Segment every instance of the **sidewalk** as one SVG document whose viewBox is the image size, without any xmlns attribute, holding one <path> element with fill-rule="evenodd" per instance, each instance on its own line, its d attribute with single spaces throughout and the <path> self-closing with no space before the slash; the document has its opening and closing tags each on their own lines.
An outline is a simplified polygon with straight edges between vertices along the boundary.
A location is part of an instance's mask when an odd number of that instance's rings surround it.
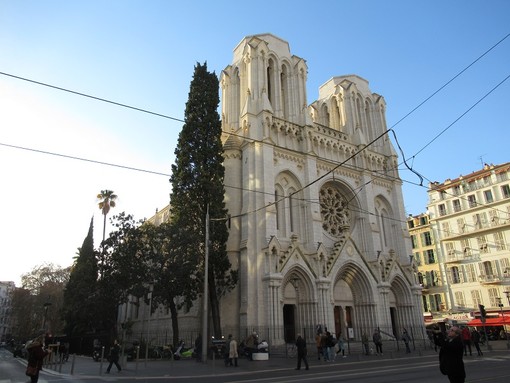
<svg viewBox="0 0 510 383">
<path fill-rule="evenodd" d="M 216 376 L 225 374 L 232 375 L 254 372 L 284 370 L 293 370 L 296 366 L 296 358 L 286 358 L 282 356 L 271 357 L 266 361 L 250 361 L 243 358 L 239 359 L 239 367 L 225 367 L 223 360 L 209 360 L 205 363 L 188 360 L 143 360 L 127 362 L 120 374 L 113 365 L 110 375 L 104 374 L 109 362 L 94 362 L 91 357 L 70 355 L 68 362 L 61 365 L 45 366 L 44 371 L 49 374 L 56 375 L 70 375 L 78 377 L 107 376 L 114 377 L 118 376 L 147 377 L 173 377 L 190 378 L 200 376 Z M 436 358 L 438 354 L 432 349 L 416 350 L 407 355 L 403 350 L 398 352 L 388 352 L 381 356 L 366 356 L 358 354 L 349 355 L 345 358 L 339 357 L 333 362 L 327 363 L 322 360 L 318 361 L 313 353 L 309 358 L 310 369 L 323 368 L 340 364 L 398 359 L 417 358 Z M 482 347 L 483 354 L 487 356 L 509 352 L 506 341 L 495 341 L 490 343 L 492 350 L 487 350 L 486 346 Z M 472 347 L 474 354 L 465 358 L 477 358 L 475 348 Z"/>
</svg>

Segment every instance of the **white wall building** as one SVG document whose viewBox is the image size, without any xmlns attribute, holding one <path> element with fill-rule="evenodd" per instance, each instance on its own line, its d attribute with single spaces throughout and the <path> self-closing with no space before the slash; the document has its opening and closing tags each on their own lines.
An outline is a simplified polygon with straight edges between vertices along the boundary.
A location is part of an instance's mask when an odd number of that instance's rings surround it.
<svg viewBox="0 0 510 383">
<path fill-rule="evenodd" d="M 234 50 L 233 62 L 221 73 L 223 135 L 225 150 L 225 179 L 227 208 L 232 216 L 228 249 L 231 260 L 240 273 L 239 287 L 222 302 L 222 320 L 224 325 L 242 329 L 283 328 L 283 332 L 274 334 L 273 342 L 293 334 L 293 329 L 311 328 L 319 324 L 337 332 L 352 328 L 352 334 L 359 339 L 362 330 L 371 332 L 378 327 L 390 333 L 399 333 L 403 327 L 422 327 L 421 288 L 414 280 L 411 248 L 407 228 L 396 155 L 386 131 L 384 98 L 370 91 L 367 81 L 355 75 L 333 77 L 320 87 L 318 100 L 308 106 L 306 94 L 307 66 L 305 60 L 291 53 L 288 42 L 270 34 L 245 37 Z"/>
<path fill-rule="evenodd" d="M 431 223 L 440 241 L 441 251 L 443 255 L 442 266 L 449 287 L 448 305 L 452 310 L 463 311 L 477 311 L 480 304 L 484 305 L 487 311 L 510 311 L 510 247 L 508 242 L 510 237 L 510 162 L 500 165 L 485 165 L 484 168 L 469 175 L 447 180 L 442 183 L 436 182 L 429 186 L 429 202 L 428 206 L 431 216 Z"/>
</svg>

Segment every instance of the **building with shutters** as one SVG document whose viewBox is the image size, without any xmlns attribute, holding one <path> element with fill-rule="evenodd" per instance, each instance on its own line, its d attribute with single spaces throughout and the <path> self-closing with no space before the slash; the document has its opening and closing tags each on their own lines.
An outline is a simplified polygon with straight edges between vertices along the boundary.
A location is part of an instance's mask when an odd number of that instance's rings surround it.
<svg viewBox="0 0 510 383">
<path fill-rule="evenodd" d="M 487 312 L 496 315 L 502 311 L 510 311 L 510 249 L 509 245 L 510 231 L 510 162 L 501 165 L 485 164 L 483 168 L 468 175 L 446 180 L 442 183 L 436 182 L 430 184 L 428 209 L 430 214 L 430 221 L 434 235 L 438 241 L 438 250 L 442 255 L 441 267 L 448 290 L 445 303 L 448 308 L 453 311 L 477 312 L 480 304 L 484 305 Z"/>
</svg>

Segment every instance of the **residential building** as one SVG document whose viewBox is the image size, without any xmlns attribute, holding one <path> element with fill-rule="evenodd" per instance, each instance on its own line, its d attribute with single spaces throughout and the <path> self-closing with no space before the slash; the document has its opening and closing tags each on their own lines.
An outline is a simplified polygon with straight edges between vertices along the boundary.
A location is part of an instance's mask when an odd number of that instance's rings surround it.
<svg viewBox="0 0 510 383">
<path fill-rule="evenodd" d="M 12 336 L 12 329 L 11 325 L 12 315 L 11 316 L 12 311 L 11 307 L 12 301 L 12 295 L 15 289 L 15 283 L 12 281 L 0 281 L 0 341 L 8 341 Z"/>
<path fill-rule="evenodd" d="M 479 311 L 479 305 L 484 305 L 487 312 L 510 311 L 510 302 L 508 298 L 510 291 L 510 250 L 508 242 L 510 238 L 510 162 L 501 165 L 485 164 L 483 168 L 468 175 L 446 180 L 442 183 L 436 182 L 430 184 L 428 209 L 430 213 L 430 222 L 439 241 L 439 250 L 443 256 L 444 273 L 449 289 L 446 299 L 447 306 L 452 310 L 468 312 Z"/>
<path fill-rule="evenodd" d="M 418 282 L 422 288 L 422 305 L 424 313 L 426 319 L 436 318 L 448 309 L 446 296 L 447 298 L 448 287 L 445 281 L 441 268 L 441 260 L 440 247 L 429 221 L 429 214 L 423 213 L 415 216 L 409 215 L 407 222 L 413 250 L 413 260 L 416 266 Z"/>
</svg>

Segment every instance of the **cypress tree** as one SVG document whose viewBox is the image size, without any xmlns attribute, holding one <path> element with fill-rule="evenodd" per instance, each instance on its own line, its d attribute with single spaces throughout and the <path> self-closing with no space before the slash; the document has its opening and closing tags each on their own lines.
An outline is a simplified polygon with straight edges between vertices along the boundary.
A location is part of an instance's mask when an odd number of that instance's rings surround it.
<svg viewBox="0 0 510 383">
<path fill-rule="evenodd" d="M 208 72 L 206 62 L 202 65 L 197 63 L 190 86 L 189 96 L 185 110 L 185 123 L 179 135 L 171 177 L 172 191 L 170 198 L 172 225 L 175 225 L 177 234 L 182 237 L 179 242 L 185 257 L 196 264 L 196 278 L 203 285 L 197 284 L 198 294 L 203 290 L 204 257 L 205 253 L 205 219 L 208 206 L 211 219 L 209 226 L 209 299 L 215 337 L 221 335 L 219 303 L 221 296 L 234 287 L 237 280 L 237 274 L 231 270 L 231 265 L 226 252 L 226 243 L 228 235 L 225 219 L 227 215 L 224 200 L 224 184 L 223 147 L 221 141 L 221 123 L 218 112 L 219 100 L 219 82 L 215 73 Z"/>
<path fill-rule="evenodd" d="M 71 272 L 69 280 L 64 291 L 64 317 L 66 334 L 72 338 L 82 336 L 86 333 L 91 331 L 95 321 L 96 303 L 97 278 L 98 268 L 95 250 L 93 244 L 93 218 L 90 223 L 89 230 L 81 248 L 79 248 L 79 254 Z"/>
</svg>

